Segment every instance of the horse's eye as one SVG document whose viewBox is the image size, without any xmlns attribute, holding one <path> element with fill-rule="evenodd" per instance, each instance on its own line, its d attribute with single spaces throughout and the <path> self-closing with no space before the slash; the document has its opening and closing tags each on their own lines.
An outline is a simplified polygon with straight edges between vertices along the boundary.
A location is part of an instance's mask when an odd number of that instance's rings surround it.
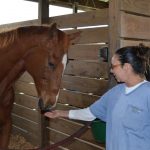
<svg viewBox="0 0 150 150">
<path fill-rule="evenodd" d="M 54 70 L 55 69 L 55 65 L 53 63 L 49 62 L 48 64 L 50 69 Z"/>
</svg>

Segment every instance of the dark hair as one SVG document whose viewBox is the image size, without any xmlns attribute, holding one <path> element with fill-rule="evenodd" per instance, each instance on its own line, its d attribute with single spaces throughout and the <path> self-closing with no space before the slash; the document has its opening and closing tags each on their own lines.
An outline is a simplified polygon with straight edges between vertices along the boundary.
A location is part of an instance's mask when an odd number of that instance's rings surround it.
<svg viewBox="0 0 150 150">
<path fill-rule="evenodd" d="M 115 53 L 116 54 L 119 56 L 119 60 L 121 63 L 123 67 L 124 63 L 128 63 L 131 64 L 132 67 L 135 73 L 141 75 L 141 76 L 145 75 L 146 78 L 149 82 L 150 80 L 150 48 L 145 46 L 142 44 L 138 45 L 140 46 L 129 46 L 118 49 Z"/>
</svg>

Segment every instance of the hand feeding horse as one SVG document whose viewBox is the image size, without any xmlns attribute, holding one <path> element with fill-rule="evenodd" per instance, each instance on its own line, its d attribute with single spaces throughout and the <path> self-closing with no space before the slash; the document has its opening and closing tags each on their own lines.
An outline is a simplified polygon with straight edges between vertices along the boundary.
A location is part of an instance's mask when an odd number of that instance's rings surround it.
<svg viewBox="0 0 150 150">
<path fill-rule="evenodd" d="M 70 41 L 79 36 L 79 33 L 75 33 L 68 35 L 56 28 L 56 24 L 49 27 L 45 26 L 35 26 L 21 27 L 11 31 L 0 33 L 0 70 L 1 68 L 0 77 L 0 149 L 7 149 L 8 144 L 10 135 L 11 127 L 11 112 L 14 100 L 13 83 L 20 77 L 24 71 L 28 71 L 31 76 L 33 77 L 37 91 L 39 99 L 39 105 L 42 112 L 48 111 L 55 106 L 57 101 L 61 80 L 61 78 L 67 62 L 67 54 L 68 48 L 70 44 Z"/>
</svg>

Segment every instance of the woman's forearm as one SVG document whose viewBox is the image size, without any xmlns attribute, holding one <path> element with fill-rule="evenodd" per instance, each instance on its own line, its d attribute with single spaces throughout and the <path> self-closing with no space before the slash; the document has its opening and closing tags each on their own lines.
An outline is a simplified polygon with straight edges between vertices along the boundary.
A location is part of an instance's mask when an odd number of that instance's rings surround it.
<svg viewBox="0 0 150 150">
<path fill-rule="evenodd" d="M 89 108 L 90 107 L 82 109 L 74 110 L 70 110 L 68 115 L 70 116 L 67 116 L 71 119 L 81 120 L 86 121 L 92 121 L 97 118 L 91 113 L 91 112 Z"/>
<path fill-rule="evenodd" d="M 67 111 L 61 110 L 57 110 L 50 112 L 48 112 L 44 114 L 46 117 L 53 118 L 57 118 L 61 117 L 66 118 L 80 120 L 87 121 L 91 121 L 97 118 L 91 113 L 91 112 L 89 108 L 90 107 L 82 109 L 74 110 Z"/>
</svg>

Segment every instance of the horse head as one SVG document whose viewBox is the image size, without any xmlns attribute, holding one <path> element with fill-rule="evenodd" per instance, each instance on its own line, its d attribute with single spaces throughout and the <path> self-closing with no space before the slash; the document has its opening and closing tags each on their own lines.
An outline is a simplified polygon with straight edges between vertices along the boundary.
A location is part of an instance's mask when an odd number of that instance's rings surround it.
<svg viewBox="0 0 150 150">
<path fill-rule="evenodd" d="M 13 84 L 21 75 L 26 69 L 31 75 L 33 77 L 39 98 L 39 105 L 42 113 L 48 111 L 55 106 L 58 98 L 62 75 L 66 66 L 67 60 L 67 56 L 68 48 L 72 39 L 73 39 L 80 34 L 74 34 L 68 35 L 61 31 L 56 28 L 56 23 L 50 27 L 42 26 L 32 26 L 22 27 L 6 32 L 0 34 L 0 66 L 1 70 L 0 75 L 0 98 L 1 96 L 0 103 L 0 149 L 6 150 L 7 148 L 11 126 L 11 111 L 14 99 Z"/>
<path fill-rule="evenodd" d="M 39 98 L 39 106 L 41 110 L 43 113 L 50 110 L 51 109 L 56 105 L 58 98 L 61 81 L 62 76 L 67 63 L 67 55 L 69 46 L 72 40 L 77 37 L 81 33 L 73 33 L 68 35 L 61 31 L 56 28 L 56 25 L 53 25 L 48 32 L 49 32 L 49 34 L 48 38 L 42 37 L 44 38 L 43 43 L 45 44 L 41 44 L 36 47 L 31 48 L 31 49 L 27 56 L 25 58 L 24 57 L 26 70 L 30 73 L 34 80 L 37 91 Z"/>
</svg>

